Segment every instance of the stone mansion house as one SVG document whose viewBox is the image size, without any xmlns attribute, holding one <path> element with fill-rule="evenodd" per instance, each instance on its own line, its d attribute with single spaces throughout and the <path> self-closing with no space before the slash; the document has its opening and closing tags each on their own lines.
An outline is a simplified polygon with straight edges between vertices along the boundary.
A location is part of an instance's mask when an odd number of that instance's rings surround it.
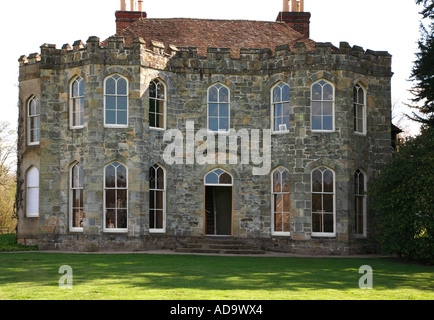
<svg viewBox="0 0 434 320">
<path fill-rule="evenodd" d="M 92 36 L 85 42 L 79 41 L 59 47 L 49 44 L 41 45 L 41 52 L 19 57 L 19 120 L 17 205 L 18 211 L 17 237 L 21 244 L 38 244 L 40 249 L 91 251 L 117 250 L 124 251 L 167 249 L 188 250 L 215 239 L 256 249 L 295 253 L 348 254 L 375 252 L 375 213 L 369 210 L 368 187 L 391 157 L 391 56 L 387 52 L 368 50 L 342 42 L 336 47 L 330 43 L 318 43 L 309 38 L 310 13 L 304 11 L 304 0 L 286 0 L 276 21 L 216 20 L 178 18 L 152 19 L 142 9 L 142 1 L 132 1 L 128 12 L 126 1 L 122 0 L 120 10 L 116 12 L 117 34 L 105 40 Z"/>
</svg>

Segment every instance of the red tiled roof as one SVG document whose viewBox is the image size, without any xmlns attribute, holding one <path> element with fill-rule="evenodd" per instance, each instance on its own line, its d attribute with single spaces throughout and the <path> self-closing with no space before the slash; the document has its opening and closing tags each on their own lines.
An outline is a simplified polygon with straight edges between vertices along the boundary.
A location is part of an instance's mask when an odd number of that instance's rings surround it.
<svg viewBox="0 0 434 320">
<path fill-rule="evenodd" d="M 163 42 L 165 46 L 174 45 L 180 47 L 197 47 L 199 55 L 206 55 L 206 49 L 209 47 L 230 48 L 233 54 L 238 55 L 240 48 L 270 48 L 273 52 L 276 46 L 288 44 L 291 46 L 300 41 L 305 42 L 308 48 L 314 45 L 314 42 L 281 22 L 252 21 L 246 20 L 217 20 L 195 19 L 180 18 L 164 19 L 155 19 L 143 18 L 133 23 L 123 30 L 114 35 L 120 37 L 124 37 L 126 45 L 131 45 L 134 38 L 141 37 L 148 43 L 152 40 L 156 41 Z"/>
</svg>

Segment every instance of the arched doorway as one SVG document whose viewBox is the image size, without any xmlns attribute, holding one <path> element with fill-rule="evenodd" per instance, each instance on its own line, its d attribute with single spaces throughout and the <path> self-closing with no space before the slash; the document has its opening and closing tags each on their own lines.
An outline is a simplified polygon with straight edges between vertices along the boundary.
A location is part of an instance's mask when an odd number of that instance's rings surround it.
<svg viewBox="0 0 434 320">
<path fill-rule="evenodd" d="M 205 235 L 213 235 L 228 236 L 232 235 L 232 192 L 233 180 L 230 174 L 220 169 L 215 169 L 207 174 L 204 181 L 205 183 Z"/>
</svg>

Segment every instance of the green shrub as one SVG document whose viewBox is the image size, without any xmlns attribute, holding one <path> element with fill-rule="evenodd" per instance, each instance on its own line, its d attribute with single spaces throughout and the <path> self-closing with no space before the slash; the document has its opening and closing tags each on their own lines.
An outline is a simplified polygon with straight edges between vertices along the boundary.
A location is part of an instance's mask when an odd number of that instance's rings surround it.
<svg viewBox="0 0 434 320">
<path fill-rule="evenodd" d="M 410 139 L 399 148 L 399 152 L 395 153 L 392 163 L 383 169 L 379 178 L 370 187 L 370 194 L 373 198 L 372 209 L 377 212 L 378 238 L 384 254 L 395 254 L 410 259 L 434 264 L 434 128 L 425 128 L 420 136 Z"/>
</svg>

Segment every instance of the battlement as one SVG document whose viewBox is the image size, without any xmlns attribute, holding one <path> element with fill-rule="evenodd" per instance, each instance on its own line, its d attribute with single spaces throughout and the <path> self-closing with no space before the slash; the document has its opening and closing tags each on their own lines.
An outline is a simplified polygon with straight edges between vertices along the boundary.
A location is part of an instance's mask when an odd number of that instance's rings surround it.
<svg viewBox="0 0 434 320">
<path fill-rule="evenodd" d="M 65 44 L 59 49 L 53 44 L 42 44 L 40 54 L 35 53 L 28 56 L 21 56 L 19 60 L 20 66 L 40 63 L 42 68 L 58 68 L 91 63 L 126 65 L 139 65 L 153 67 L 159 69 L 169 66 L 173 72 L 182 68 L 207 68 L 214 61 L 231 61 L 235 64 L 255 61 L 263 65 L 256 65 L 256 69 L 263 69 L 270 66 L 279 64 L 284 65 L 290 60 L 313 65 L 325 63 L 323 57 L 328 55 L 335 65 L 342 65 L 344 59 L 339 59 L 335 57 L 344 55 L 373 65 L 381 65 L 384 72 L 391 69 L 391 55 L 385 51 L 364 50 L 361 46 L 350 46 L 347 42 L 343 42 L 337 47 L 330 43 L 315 43 L 313 47 L 301 41 L 293 44 L 286 44 L 271 48 L 218 48 L 208 47 L 204 56 L 202 48 L 192 47 L 179 47 L 153 40 L 147 42 L 141 38 L 135 38 L 128 47 L 124 37 L 111 37 L 101 43 L 98 37 L 92 36 L 85 43 L 79 39 L 72 44 Z M 240 64 L 237 68 L 245 69 Z"/>
</svg>

